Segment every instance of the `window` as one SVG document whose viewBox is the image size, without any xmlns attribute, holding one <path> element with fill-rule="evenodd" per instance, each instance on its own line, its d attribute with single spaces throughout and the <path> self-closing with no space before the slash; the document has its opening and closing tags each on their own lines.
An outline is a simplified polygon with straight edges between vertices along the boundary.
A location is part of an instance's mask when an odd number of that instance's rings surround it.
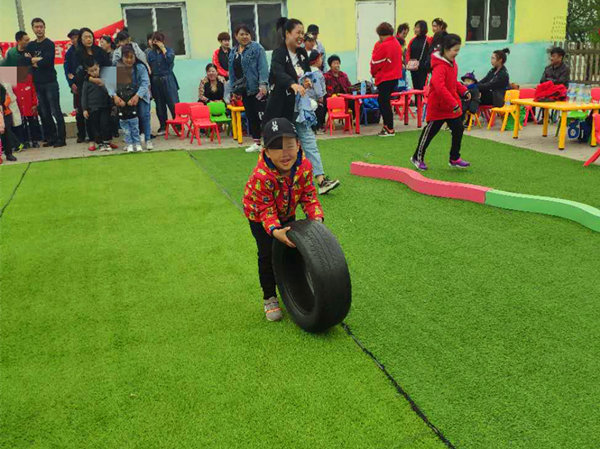
<svg viewBox="0 0 600 449">
<path fill-rule="evenodd" d="M 244 23 L 252 29 L 252 38 L 257 41 L 267 50 L 273 50 L 279 46 L 279 37 L 276 30 L 276 23 L 279 18 L 284 16 L 283 2 L 238 2 L 229 4 L 229 20 L 234 44 L 235 40 L 233 33 L 236 25 Z"/>
<path fill-rule="evenodd" d="M 467 24 L 466 41 L 483 41 L 504 40 L 508 39 L 509 0 L 467 0 Z"/>
<path fill-rule="evenodd" d="M 165 45 L 174 49 L 176 55 L 186 55 L 187 27 L 185 6 L 180 3 L 158 3 L 151 5 L 146 5 L 124 6 L 123 13 L 125 24 L 128 28 L 132 40 L 140 45 L 142 49 L 147 49 L 147 42 L 146 38 L 147 34 L 156 31 L 160 31 L 165 34 L 166 40 Z"/>
</svg>

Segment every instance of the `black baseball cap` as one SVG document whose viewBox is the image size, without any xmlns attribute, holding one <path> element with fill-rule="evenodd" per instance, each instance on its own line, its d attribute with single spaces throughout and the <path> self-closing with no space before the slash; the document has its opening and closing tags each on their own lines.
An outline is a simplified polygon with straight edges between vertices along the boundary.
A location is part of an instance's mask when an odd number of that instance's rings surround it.
<svg viewBox="0 0 600 449">
<path fill-rule="evenodd" d="M 67 37 L 70 38 L 74 36 L 79 36 L 80 33 L 78 29 L 73 29 L 68 33 Z"/>
<path fill-rule="evenodd" d="M 295 126 L 286 118 L 275 118 L 268 121 L 263 128 L 263 139 L 265 148 L 270 148 L 270 145 L 276 140 L 281 137 L 288 137 L 297 138 L 298 136 Z"/>
</svg>

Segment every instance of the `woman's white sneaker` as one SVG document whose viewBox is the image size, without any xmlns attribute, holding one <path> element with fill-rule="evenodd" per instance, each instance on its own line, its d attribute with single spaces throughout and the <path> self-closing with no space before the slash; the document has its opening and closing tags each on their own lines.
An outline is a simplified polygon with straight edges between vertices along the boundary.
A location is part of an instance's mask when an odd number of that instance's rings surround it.
<svg viewBox="0 0 600 449">
<path fill-rule="evenodd" d="M 133 152 L 134 152 L 134 148 L 133 145 L 130 144 L 126 146 L 126 152 L 130 153 Z"/>
<path fill-rule="evenodd" d="M 152 140 L 148 140 L 146 143 L 146 150 L 152 150 L 154 149 L 153 145 Z"/>
</svg>

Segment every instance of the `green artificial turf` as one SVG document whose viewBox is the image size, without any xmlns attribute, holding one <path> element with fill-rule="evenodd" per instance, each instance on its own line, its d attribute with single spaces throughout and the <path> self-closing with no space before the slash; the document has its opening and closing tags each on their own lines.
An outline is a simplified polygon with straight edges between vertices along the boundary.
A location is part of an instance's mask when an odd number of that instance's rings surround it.
<svg viewBox="0 0 600 449">
<path fill-rule="evenodd" d="M 38 448 L 309 448 L 438 448 L 444 445 L 416 416 L 377 367 L 339 327 L 317 337 L 303 332 L 288 319 L 279 323 L 265 322 L 256 270 L 256 249 L 246 219 L 185 152 L 165 152 L 33 163 L 2 219 L 1 265 L 2 275 L 0 369 L 0 448 Z M 238 159 L 249 166 L 251 159 L 228 151 L 232 173 L 242 182 L 247 170 L 239 168 Z M 15 167 L 0 167 L 3 198 L 20 171 Z M 365 308 L 364 285 L 369 280 L 356 277 L 358 316 Z M 363 335 L 370 324 L 366 316 Z"/>
<path fill-rule="evenodd" d="M 0 167 L 0 210 L 8 204 L 15 189 L 22 177 L 28 166 L 27 164 L 17 164 L 19 165 L 4 166 Z"/>
<path fill-rule="evenodd" d="M 369 137 L 319 141 L 326 173 L 341 180 L 341 188 L 322 198 L 327 224 L 340 240 L 349 263 L 353 285 L 353 307 L 346 322 L 457 448 L 595 448 L 600 446 L 600 360 L 598 356 L 600 293 L 600 234 L 568 220 L 536 214 L 504 210 L 480 204 L 423 196 L 396 182 L 349 176 L 349 165 L 354 160 L 408 167 L 419 133 L 411 132 L 384 139 Z M 441 132 L 431 146 L 426 159 L 431 169 L 424 175 L 436 179 L 478 184 L 513 192 L 558 197 L 600 207 L 600 167 L 581 167 L 583 163 L 480 139 L 465 137 L 462 156 L 474 165 L 464 172 L 448 167 L 449 133 Z M 237 199 L 241 198 L 244 184 L 257 156 L 237 151 L 195 151 L 200 163 Z"/>
</svg>

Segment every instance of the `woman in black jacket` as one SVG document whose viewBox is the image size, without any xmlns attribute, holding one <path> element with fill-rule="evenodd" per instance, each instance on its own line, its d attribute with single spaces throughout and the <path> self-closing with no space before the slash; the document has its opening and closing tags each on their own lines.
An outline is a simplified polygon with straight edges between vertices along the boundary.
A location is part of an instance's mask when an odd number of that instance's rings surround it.
<svg viewBox="0 0 600 449">
<path fill-rule="evenodd" d="M 505 65 L 510 49 L 506 49 L 494 51 L 491 58 L 492 69 L 488 73 L 477 85 L 481 95 L 481 105 L 491 105 L 495 107 L 502 107 L 504 104 L 505 91 L 509 88 L 509 75 Z"/>
<path fill-rule="evenodd" d="M 267 104 L 263 122 L 265 123 L 273 118 L 285 117 L 293 124 L 296 94 L 304 95 L 305 91 L 303 87 L 298 84 L 298 80 L 303 74 L 311 71 L 307 53 L 301 46 L 304 38 L 304 30 L 302 22 L 296 19 L 281 18 L 277 24 L 277 28 L 281 29 L 283 40 L 282 45 L 273 51 L 272 55 L 269 81 L 272 90 Z"/>
<path fill-rule="evenodd" d="M 427 22 L 420 20 L 415 23 L 414 29 L 415 37 L 409 42 L 406 55 L 407 63 L 411 60 L 417 60 L 419 64 L 418 70 L 411 70 L 411 76 L 413 88 L 421 90 L 425 85 L 430 65 L 429 59 L 430 57 L 431 39 L 427 35 L 428 29 Z"/>
<path fill-rule="evenodd" d="M 82 91 L 84 81 L 88 78 L 86 67 L 91 66 L 96 62 L 100 67 L 111 66 L 111 61 L 108 54 L 100 47 L 96 45 L 93 32 L 90 28 L 84 27 L 79 30 L 77 45 L 75 53 L 75 84 L 78 93 Z M 78 113 L 83 113 L 81 105 L 81 95 L 77 94 L 75 98 L 76 103 L 75 105 Z M 98 77 L 89 81 L 99 84 L 102 82 Z M 92 138 L 89 122 L 85 124 L 88 128 L 88 135 Z M 118 132 L 118 128 L 112 132 Z"/>
</svg>

